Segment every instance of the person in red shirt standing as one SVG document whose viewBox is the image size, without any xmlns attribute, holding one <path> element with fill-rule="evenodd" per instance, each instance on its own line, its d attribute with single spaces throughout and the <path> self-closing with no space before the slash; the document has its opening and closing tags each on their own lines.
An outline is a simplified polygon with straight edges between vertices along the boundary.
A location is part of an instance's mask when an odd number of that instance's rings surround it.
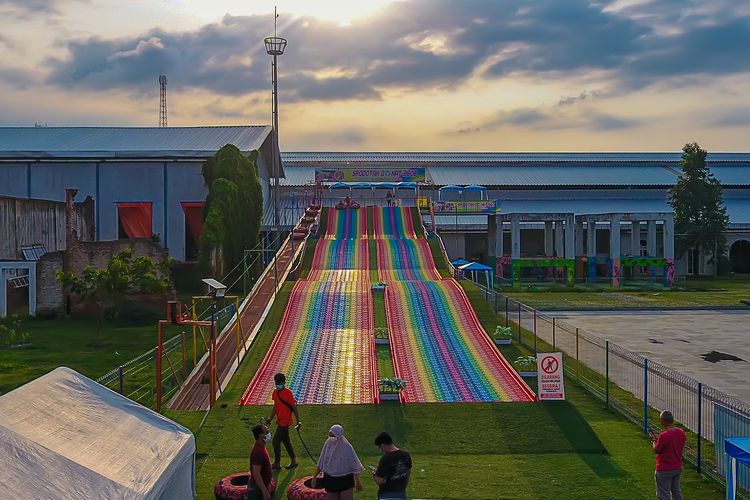
<svg viewBox="0 0 750 500">
<path fill-rule="evenodd" d="M 655 477 L 657 496 L 658 500 L 683 500 L 680 484 L 680 480 L 683 467 L 682 456 L 686 438 L 684 431 L 674 426 L 674 417 L 670 411 L 663 411 L 660 415 L 660 422 L 664 430 L 657 436 L 653 431 L 649 432 L 656 457 L 656 468 Z"/>
<path fill-rule="evenodd" d="M 281 443 L 283 442 L 291 461 L 286 468 L 291 469 L 298 465 L 293 447 L 290 439 L 289 428 L 293 423 L 292 414 L 294 414 L 298 427 L 302 425 L 299 415 L 296 401 L 293 394 L 289 389 L 285 387 L 286 378 L 283 373 L 278 373 L 274 376 L 275 388 L 272 394 L 274 405 L 268 423 L 272 422 L 274 417 L 276 417 L 277 423 L 277 427 L 273 442 L 274 457 L 273 470 L 280 470 L 281 448 Z"/>
<path fill-rule="evenodd" d="M 251 451 L 250 458 L 250 468 L 251 478 L 248 483 L 247 494 L 247 500 L 270 500 L 272 497 L 270 492 L 272 480 L 272 471 L 270 457 L 266 447 L 266 443 L 271 440 L 271 434 L 265 425 L 260 424 L 253 427 L 252 431 L 255 439 L 255 443 Z"/>
</svg>

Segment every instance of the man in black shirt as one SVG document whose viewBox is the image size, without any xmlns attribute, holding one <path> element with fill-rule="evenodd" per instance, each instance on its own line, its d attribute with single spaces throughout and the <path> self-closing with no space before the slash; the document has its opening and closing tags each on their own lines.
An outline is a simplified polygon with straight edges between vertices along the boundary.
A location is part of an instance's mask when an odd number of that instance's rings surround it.
<svg viewBox="0 0 750 500">
<path fill-rule="evenodd" d="M 412 463 L 409 453 L 398 448 L 394 444 L 391 436 L 385 432 L 381 432 L 375 439 L 375 444 L 383 454 L 380 460 L 377 468 L 373 472 L 373 478 L 375 482 L 379 486 L 378 495 L 378 500 L 393 499 L 403 499 L 407 498 L 406 494 Z"/>
</svg>

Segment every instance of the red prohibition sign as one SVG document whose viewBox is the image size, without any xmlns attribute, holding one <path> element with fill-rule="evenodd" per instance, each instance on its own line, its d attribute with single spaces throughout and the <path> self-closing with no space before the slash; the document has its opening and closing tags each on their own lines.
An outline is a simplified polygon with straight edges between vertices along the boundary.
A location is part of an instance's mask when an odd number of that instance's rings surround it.
<svg viewBox="0 0 750 500">
<path fill-rule="evenodd" d="M 549 356 L 542 359 L 542 368 L 545 373 L 553 373 L 558 370 L 558 362 L 556 358 Z"/>
</svg>

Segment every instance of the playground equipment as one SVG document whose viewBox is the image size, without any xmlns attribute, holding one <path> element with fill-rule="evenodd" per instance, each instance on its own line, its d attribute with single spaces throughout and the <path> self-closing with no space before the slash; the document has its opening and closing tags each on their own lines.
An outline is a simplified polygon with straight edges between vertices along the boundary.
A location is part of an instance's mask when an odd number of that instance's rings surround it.
<svg viewBox="0 0 750 500">
<path fill-rule="evenodd" d="M 534 395 L 498 351 L 480 325 L 461 287 L 452 279 L 443 280 L 436 269 L 428 241 L 416 234 L 423 234 L 422 228 L 415 228 L 413 209 L 368 207 L 360 210 L 329 210 L 325 235 L 318 241 L 309 279 L 298 281 L 293 290 L 279 330 L 262 364 L 241 399 L 240 404 L 269 404 L 273 387 L 273 374 L 280 372 L 287 374 L 287 383 L 300 403 L 333 404 L 373 403 L 379 400 L 373 309 L 369 264 L 370 254 L 367 223 L 370 212 L 377 256 L 378 278 L 389 285 L 385 288 L 386 314 L 390 331 L 391 348 L 396 377 L 408 381 L 400 396 L 404 402 L 450 401 L 533 401 Z"/>
</svg>

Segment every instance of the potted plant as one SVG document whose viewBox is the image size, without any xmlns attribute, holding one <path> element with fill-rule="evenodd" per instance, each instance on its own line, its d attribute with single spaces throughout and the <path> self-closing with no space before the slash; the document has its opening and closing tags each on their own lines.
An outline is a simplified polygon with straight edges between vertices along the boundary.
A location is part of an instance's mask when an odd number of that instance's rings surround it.
<svg viewBox="0 0 750 500">
<path fill-rule="evenodd" d="M 389 345 L 389 329 L 386 327 L 376 327 L 375 330 L 375 343 L 378 344 Z"/>
<path fill-rule="evenodd" d="M 535 356 L 528 355 L 530 356 L 519 356 L 514 362 L 518 369 L 519 373 L 522 377 L 537 377 L 537 361 Z"/>
<path fill-rule="evenodd" d="M 508 345 L 512 343 L 512 328 L 509 326 L 502 326 L 498 325 L 494 333 L 494 337 L 496 345 Z"/>
<path fill-rule="evenodd" d="M 407 385 L 407 381 L 397 378 L 381 378 L 378 380 L 380 399 L 383 400 L 399 400 L 399 395 Z"/>
</svg>

